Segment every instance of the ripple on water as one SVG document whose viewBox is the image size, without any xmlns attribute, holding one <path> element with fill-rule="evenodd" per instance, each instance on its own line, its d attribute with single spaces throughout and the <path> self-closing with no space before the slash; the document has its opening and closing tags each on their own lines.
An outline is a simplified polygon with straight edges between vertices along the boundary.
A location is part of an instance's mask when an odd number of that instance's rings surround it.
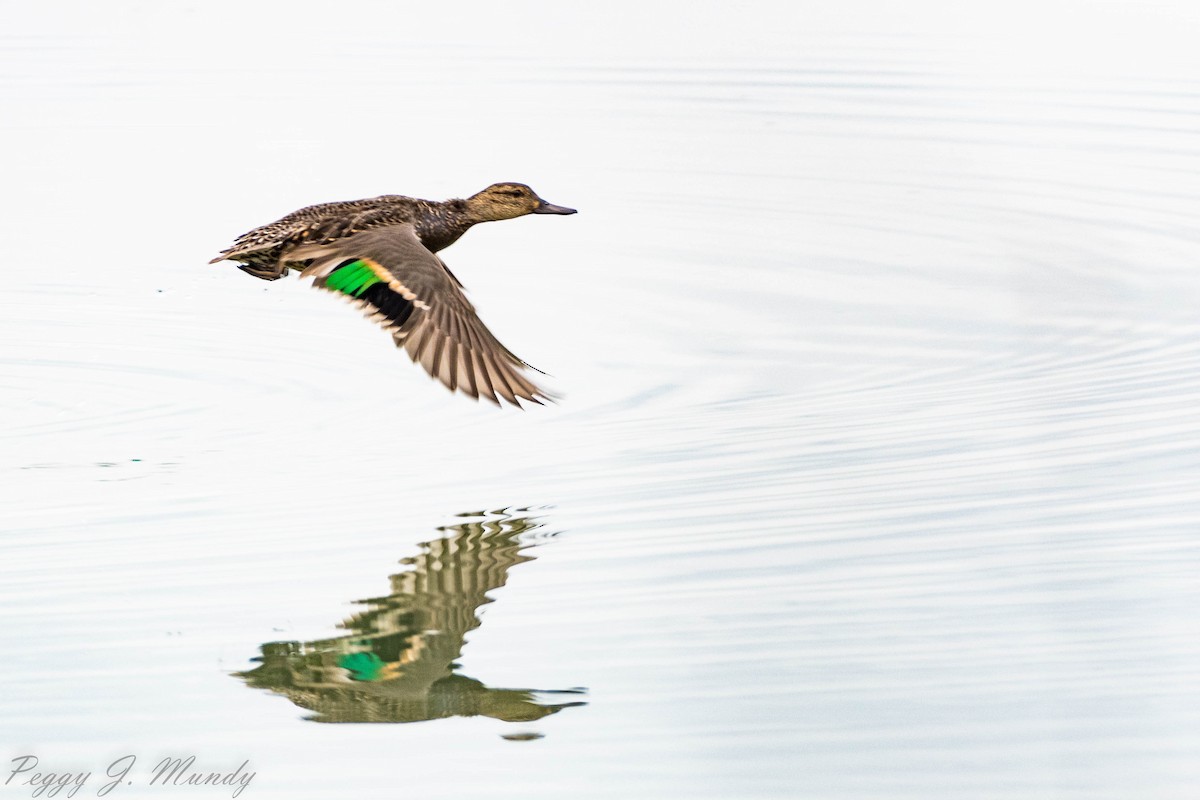
<svg viewBox="0 0 1200 800">
<path fill-rule="evenodd" d="M 590 763 L 618 775 L 678 778 L 671 790 L 794 796 L 796 774 L 830 796 L 976 796 L 1122 777 L 1093 762 L 1189 770 L 1194 691 L 1200 326 L 1195 323 L 1200 94 L 1179 81 L 998 74 L 960 45 L 901 36 L 884 41 L 829 40 L 787 60 L 572 62 L 538 73 L 528 61 L 495 61 L 480 93 L 477 53 L 445 66 L 459 92 L 427 100 L 452 131 L 513 110 L 564 129 L 598 178 L 576 175 L 581 213 L 568 231 L 499 226 L 455 246 L 452 261 L 513 349 L 541 348 L 568 395 L 561 407 L 508 415 L 468 407 L 430 384 L 355 314 L 299 286 L 114 259 L 105 278 L 12 287 L 0 300 L 0 469 L 13 496 L 0 584 L 22 647 L 12 657 L 33 688 L 6 706 L 22 729 L 57 735 L 83 717 L 105 721 L 80 741 L 169 734 L 146 686 L 177 686 L 176 719 L 299 770 L 326 767 L 324 745 L 296 723 L 295 705 L 338 720 L 447 718 L 433 726 L 395 726 L 384 741 L 347 724 L 335 735 L 393 771 L 394 754 L 490 757 L 470 740 L 486 697 L 500 716 L 554 715 L 555 736 L 505 755 L 556 751 L 543 794 L 560 793 Z M 560 534 L 526 570 L 504 531 L 463 529 L 422 545 L 424 521 L 458 508 L 545 504 Z M 380 83 L 412 66 L 413 55 L 366 43 L 381 65 L 362 85 L 346 81 L 340 51 L 323 51 L 300 84 L 374 109 L 381 127 L 407 122 L 376 100 Z M 373 150 L 347 138 L 255 149 L 253 170 L 295 173 L 329 149 L 347 174 L 378 174 Z M 239 135 L 271 143 L 291 96 L 231 98 L 258 105 Z M 400 704 L 379 684 L 401 664 L 435 665 L 446 692 L 408 687 Z M 504 686 L 590 686 L 586 714 L 569 697 L 495 688 L 461 677 L 466 669 Z M 105 74 L 135 95 L 158 89 L 137 63 Z M 454 618 L 436 627 L 459 647 L 437 652 L 438 636 L 410 618 L 415 611 Z M 395 591 L 340 612 L 387 575 Z M 524 133 L 496 151 L 537 162 Z M 179 241 L 152 229 L 147 250 L 175 252 Z M 505 591 L 480 626 L 485 594 L 502 583 Z M 727 783 L 686 783 L 716 764 Z M 236 197 L 202 196 L 206 216 Z M 465 666 L 456 663 L 466 629 L 473 638 Z M 417 599 L 405 580 L 438 584 Z M 628 796 L 663 795 L 631 783 Z M 262 644 L 261 664 L 242 663 Z"/>
</svg>

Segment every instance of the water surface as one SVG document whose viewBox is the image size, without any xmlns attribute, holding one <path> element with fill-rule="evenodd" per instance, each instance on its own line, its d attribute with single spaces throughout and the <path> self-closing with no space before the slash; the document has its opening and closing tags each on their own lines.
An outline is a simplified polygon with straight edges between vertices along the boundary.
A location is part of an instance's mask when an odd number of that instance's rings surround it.
<svg viewBox="0 0 1200 800">
<path fill-rule="evenodd" d="M 1189 798 L 1200 780 L 1199 584 L 1200 302 L 1200 88 L 1196 12 L 1187 6 L 1020 4 L 988 13 L 929 3 L 675 9 L 645 2 L 586 12 L 531 3 L 452 11 L 350 3 L 343 9 L 233 5 L 7 8 L 0 34 L 6 281 L 0 300 L 0 630 L 9 646 L 0 703 L 0 762 L 34 752 L 48 769 L 94 769 L 136 753 L 131 797 L 183 793 L 147 784 L 153 762 L 192 754 L 204 770 L 254 769 L 245 797 L 335 797 L 383 789 L 446 797 Z M 444 254 L 494 333 L 522 357 L 553 375 L 560 406 L 504 412 L 445 394 L 349 308 L 295 281 L 259 282 L 209 259 L 239 233 L 309 203 L 390 193 L 461 197 L 497 180 L 519 180 L 580 214 L 480 226 Z"/>
</svg>

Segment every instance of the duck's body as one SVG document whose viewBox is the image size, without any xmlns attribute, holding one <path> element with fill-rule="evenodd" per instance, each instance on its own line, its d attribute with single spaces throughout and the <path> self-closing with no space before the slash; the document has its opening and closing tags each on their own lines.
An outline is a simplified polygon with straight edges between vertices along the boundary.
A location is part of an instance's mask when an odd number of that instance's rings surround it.
<svg viewBox="0 0 1200 800">
<path fill-rule="evenodd" d="M 223 252 L 220 259 L 245 260 L 240 268 L 260 278 L 274 280 L 286 274 L 286 264 L 279 259 L 286 250 L 303 244 L 326 243 L 377 227 L 409 223 L 413 225 L 421 244 L 434 253 L 451 245 L 479 220 L 471 220 L 465 200 L 431 201 L 396 195 L 385 195 L 379 197 L 319 204 L 303 208 L 267 225 L 255 229 L 239 237 L 231 248 Z"/>
<path fill-rule="evenodd" d="M 454 243 L 474 224 L 532 214 L 574 214 L 575 210 L 545 203 L 524 184 L 496 184 L 469 198 L 437 202 L 395 195 L 309 206 L 242 235 L 213 261 L 231 260 L 248 273 L 264 280 L 276 280 L 293 268 L 314 279 L 314 286 L 346 296 L 392 334 L 395 342 L 445 385 L 498 403 L 497 395 L 518 406 L 517 398 L 538 402 L 547 396 L 520 372 L 527 365 L 502 346 L 479 320 L 457 281 L 435 253 Z"/>
</svg>

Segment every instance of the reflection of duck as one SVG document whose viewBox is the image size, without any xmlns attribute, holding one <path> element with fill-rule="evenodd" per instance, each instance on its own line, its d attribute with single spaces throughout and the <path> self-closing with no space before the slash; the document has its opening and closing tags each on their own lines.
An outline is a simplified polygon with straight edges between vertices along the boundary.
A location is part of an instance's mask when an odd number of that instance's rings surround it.
<svg viewBox="0 0 1200 800">
<path fill-rule="evenodd" d="M 262 645 L 261 665 L 239 675 L 248 685 L 285 695 L 297 705 L 316 712 L 310 719 L 325 722 L 409 722 L 456 716 L 486 716 L 507 721 L 532 721 L 584 702 L 552 702 L 550 695 L 581 693 L 581 689 L 549 692 L 524 689 L 495 689 L 455 672 L 467 633 L 481 625 L 476 613 L 480 606 L 491 601 L 487 593 L 505 584 L 509 568 L 533 558 L 522 553 L 518 536 L 539 526 L 528 518 L 504 518 L 451 526 L 447 537 L 423 544 L 421 555 L 404 561 L 413 568 L 390 577 L 391 594 L 358 602 L 367 607 L 339 625 L 350 634 L 316 642 L 275 642 Z"/>
<path fill-rule="evenodd" d="M 517 406 L 518 398 L 534 402 L 548 397 L 521 372 L 528 365 L 505 348 L 485 327 L 462 291 L 462 286 L 435 253 L 456 241 L 474 224 L 535 214 L 573 214 L 576 210 L 547 203 L 524 184 L 500 182 L 466 199 L 436 202 L 395 195 L 309 206 L 240 236 L 231 247 L 223 251 L 213 262 L 229 259 L 240 263 L 239 268 L 258 278 L 275 281 L 293 268 L 314 279 L 314 286 L 344 296 L 390 332 L 396 344 L 453 391 L 457 389 L 499 404 L 498 396 Z"/>
</svg>

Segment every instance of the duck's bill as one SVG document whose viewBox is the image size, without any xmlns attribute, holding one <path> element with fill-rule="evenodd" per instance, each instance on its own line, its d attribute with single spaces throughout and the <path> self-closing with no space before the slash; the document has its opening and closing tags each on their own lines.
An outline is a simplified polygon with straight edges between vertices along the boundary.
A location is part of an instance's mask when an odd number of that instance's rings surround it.
<svg viewBox="0 0 1200 800">
<path fill-rule="evenodd" d="M 537 214 L 549 214 L 568 215 L 577 213 L 576 209 L 566 207 L 547 203 L 543 201 L 541 205 L 534 209 L 532 213 Z"/>
</svg>

